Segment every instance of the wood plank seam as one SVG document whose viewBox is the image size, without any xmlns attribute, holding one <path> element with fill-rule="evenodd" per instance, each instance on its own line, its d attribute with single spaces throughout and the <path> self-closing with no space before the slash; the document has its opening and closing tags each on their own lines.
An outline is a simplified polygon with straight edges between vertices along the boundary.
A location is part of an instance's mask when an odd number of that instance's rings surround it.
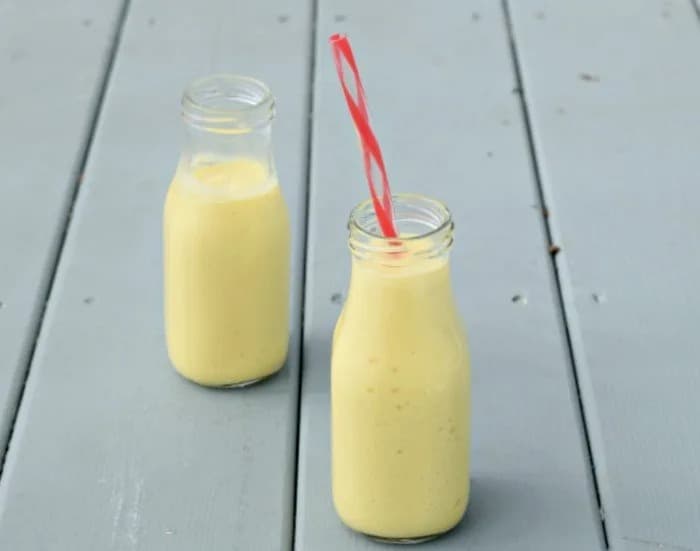
<svg viewBox="0 0 700 551">
<path fill-rule="evenodd" d="M 22 403 L 22 399 L 33 361 L 47 308 L 51 295 L 56 275 L 72 220 L 74 208 L 80 191 L 82 178 L 92 145 L 106 91 L 108 87 L 131 0 L 123 0 L 112 34 L 95 100 L 91 108 L 91 115 L 80 155 L 75 165 L 75 169 L 71 179 L 73 183 L 70 196 L 66 206 L 61 226 L 60 233 L 57 237 L 43 294 L 41 309 L 36 319 L 31 340 L 24 367 L 21 384 L 16 397 L 6 443 L 1 451 L 0 464 L 0 480 L 2 479 L 7 453 L 11 445 L 16 419 Z"/>
<path fill-rule="evenodd" d="M 581 425 L 595 498 L 598 508 L 602 538 L 606 549 L 611 548 L 605 514 L 605 506 L 596 468 L 596 461 L 588 425 L 586 406 L 582 397 L 580 378 L 570 326 L 571 313 L 568 308 L 564 295 L 564 286 L 557 257 L 561 249 L 557 244 L 547 203 L 547 195 L 543 186 L 526 93 L 511 14 L 508 0 L 502 0 L 502 5 L 517 88 L 513 91 L 518 93 L 528 147 L 532 163 L 532 170 L 542 215 L 542 222 L 547 240 L 547 248 L 550 258 L 551 273 L 553 277 L 556 302 L 564 332 L 573 386 L 575 391 Z"/>
<path fill-rule="evenodd" d="M 299 355 L 298 366 L 296 424 L 296 445 L 294 453 L 294 465 L 291 524 L 290 551 L 296 549 L 297 521 L 297 512 L 300 438 L 301 430 L 302 386 L 304 371 L 305 325 L 305 317 L 307 297 L 307 266 L 308 260 L 310 207 L 312 159 L 313 151 L 313 128 L 314 98 L 316 67 L 316 55 L 318 43 L 318 8 L 319 0 L 312 0 L 311 7 L 311 34 L 309 60 L 307 114 L 307 130 L 305 180 L 305 193 L 303 207 L 302 220 L 304 220 L 302 242 L 301 281 L 300 304 L 301 302 Z"/>
</svg>

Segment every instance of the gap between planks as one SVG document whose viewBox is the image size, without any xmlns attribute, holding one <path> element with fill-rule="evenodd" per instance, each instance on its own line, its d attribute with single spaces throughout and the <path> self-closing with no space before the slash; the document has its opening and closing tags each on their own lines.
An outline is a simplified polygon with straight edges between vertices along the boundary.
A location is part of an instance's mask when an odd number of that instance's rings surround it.
<svg viewBox="0 0 700 551">
<path fill-rule="evenodd" d="M 106 92 L 108 87 L 128 13 L 131 0 L 123 0 L 112 34 L 109 48 L 105 60 L 104 67 L 94 101 L 91 107 L 91 115 L 79 157 L 72 175 L 72 187 L 69 191 L 70 195 L 64 213 L 53 255 L 49 267 L 41 304 L 41 309 L 34 324 L 30 346 L 22 373 L 22 380 L 13 407 L 7 439 L 4 447 L 1 451 L 0 464 L 0 482 L 4 471 L 5 462 L 12 440 L 15 425 L 36 350 L 47 308 L 71 223 L 74 209 L 80 191 L 82 176 L 88 160 Z"/>
<path fill-rule="evenodd" d="M 304 370 L 305 326 L 308 251 L 309 243 L 311 178 L 313 147 L 313 123 L 315 80 L 316 74 L 316 56 L 318 40 L 318 22 L 319 0 L 311 0 L 311 23 L 310 27 L 311 37 L 310 42 L 308 82 L 307 110 L 307 131 L 305 149 L 306 163 L 304 176 L 305 180 L 305 192 L 303 200 L 301 218 L 304 222 L 303 227 L 302 245 L 300 305 L 301 309 L 300 324 L 300 337 L 298 367 L 296 420 L 296 430 L 294 458 L 290 550 L 294 551 L 296 544 L 297 511 L 300 443 L 301 427 L 302 389 Z"/>
<path fill-rule="evenodd" d="M 547 202 L 548 195 L 544 189 L 535 143 L 532 121 L 529 108 L 515 34 L 508 0 L 501 0 L 511 56 L 516 82 L 516 91 L 519 97 L 520 107 L 526 132 L 528 149 L 532 163 L 532 170 L 542 216 L 542 222 L 545 232 L 550 260 L 551 273 L 553 277 L 556 294 L 555 299 L 561 322 L 563 326 L 573 385 L 576 395 L 582 433 L 584 440 L 600 525 L 603 542 L 606 549 L 610 549 L 610 542 L 605 516 L 605 508 L 597 475 L 595 457 L 593 451 L 585 404 L 582 396 L 579 372 L 571 331 L 569 325 L 569 319 L 572 314 L 565 298 L 563 278 L 556 259 L 560 249 L 555 239 Z"/>
</svg>

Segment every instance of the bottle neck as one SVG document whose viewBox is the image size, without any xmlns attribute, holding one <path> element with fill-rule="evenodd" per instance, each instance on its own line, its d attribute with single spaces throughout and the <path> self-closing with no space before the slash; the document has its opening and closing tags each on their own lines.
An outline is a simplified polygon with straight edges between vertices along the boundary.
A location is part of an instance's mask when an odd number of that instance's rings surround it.
<svg viewBox="0 0 700 551">
<path fill-rule="evenodd" d="M 262 83 L 254 79 L 233 75 L 214 75 L 193 81 L 185 91 L 182 101 L 182 115 L 185 126 L 185 138 L 181 165 L 194 169 L 199 166 L 230 162 L 239 159 L 256 162 L 270 177 L 275 174 L 271 135 L 271 126 L 274 115 L 274 100 L 268 88 Z"/>
<path fill-rule="evenodd" d="M 350 218 L 348 244 L 353 256 L 353 263 L 360 263 L 364 266 L 374 266 L 394 274 L 417 269 L 435 267 L 438 263 L 447 263 L 453 240 L 454 225 L 449 210 L 439 201 L 415 194 L 398 194 L 393 196 L 394 215 L 395 223 L 399 234 L 399 238 L 387 238 L 381 234 L 375 212 L 371 201 L 366 201 L 357 206 L 352 212 Z"/>
<path fill-rule="evenodd" d="M 352 254 L 352 270 L 348 295 L 344 312 L 348 318 L 361 320 L 372 331 L 382 331 L 397 324 L 396 316 L 400 316 L 403 327 L 423 327 L 426 320 L 457 319 L 450 279 L 449 254 L 453 239 L 453 223 L 448 209 L 440 202 L 423 196 L 410 194 L 393 195 L 394 218 L 399 238 L 382 237 L 371 201 L 366 201 L 355 208 L 350 215 L 348 244 Z"/>
<path fill-rule="evenodd" d="M 270 126 L 246 133 L 232 134 L 222 134 L 209 132 L 188 125 L 186 130 L 181 162 L 192 170 L 200 166 L 231 162 L 238 159 L 244 159 L 260 165 L 268 176 L 275 176 L 275 169 Z"/>
</svg>

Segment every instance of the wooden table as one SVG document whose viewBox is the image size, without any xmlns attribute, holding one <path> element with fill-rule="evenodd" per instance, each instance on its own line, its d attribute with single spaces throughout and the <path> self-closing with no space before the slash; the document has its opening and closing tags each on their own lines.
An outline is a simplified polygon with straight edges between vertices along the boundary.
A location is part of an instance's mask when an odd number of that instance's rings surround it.
<svg viewBox="0 0 700 551">
<path fill-rule="evenodd" d="M 345 222 L 349 209 L 366 194 L 353 131 L 337 83 L 325 38 L 335 31 L 352 36 L 395 190 L 422 192 L 445 200 L 458 225 L 452 267 L 459 304 L 469 329 L 473 364 L 473 493 L 468 515 L 454 533 L 420 548 L 434 550 L 696 550 L 700 550 L 700 260 L 700 10 L 688 0 L 504 0 L 297 0 L 99 0 L 0 0 L 0 448 L 6 451 L 0 486 L 0 549 L 4 551 L 183 550 L 365 550 L 386 548 L 345 530 L 333 512 L 329 486 L 329 339 L 350 274 Z M 289 361 L 282 374 L 246 391 L 211 391 L 185 382 L 169 367 L 164 346 L 161 287 L 161 207 L 180 146 L 179 93 L 191 78 L 219 70 L 251 74 L 268 82 L 278 98 L 275 141 L 279 172 L 293 220 L 292 334 Z"/>
</svg>

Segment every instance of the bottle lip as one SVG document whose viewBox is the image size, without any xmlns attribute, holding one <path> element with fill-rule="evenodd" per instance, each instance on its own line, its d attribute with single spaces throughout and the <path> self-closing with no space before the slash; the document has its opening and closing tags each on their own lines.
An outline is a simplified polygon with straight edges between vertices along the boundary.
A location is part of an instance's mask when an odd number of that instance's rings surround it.
<svg viewBox="0 0 700 551">
<path fill-rule="evenodd" d="M 350 248 L 354 254 L 361 256 L 372 255 L 376 253 L 394 253 L 402 251 L 413 256 L 433 257 L 446 253 L 452 245 L 454 225 L 451 213 L 446 205 L 440 201 L 423 195 L 411 193 L 400 193 L 392 195 L 396 225 L 400 235 L 398 238 L 385 236 L 381 233 L 371 199 L 367 199 L 356 206 L 351 212 L 348 223 Z"/>
<path fill-rule="evenodd" d="M 399 225 L 399 233 L 402 219 L 401 207 L 409 203 L 413 203 L 420 209 L 432 216 L 432 220 L 423 223 L 427 229 L 422 233 L 400 236 L 401 241 L 419 240 L 447 230 L 452 230 L 454 226 L 451 213 L 447 206 L 439 200 L 415 193 L 398 193 L 392 195 L 397 225 Z M 373 239 L 377 239 L 388 242 L 397 240 L 396 238 L 386 237 L 381 233 L 371 199 L 366 199 L 354 207 L 351 212 L 348 224 L 350 231 L 355 230 Z"/>
<path fill-rule="evenodd" d="M 269 124 L 275 115 L 275 104 L 273 95 L 267 85 L 261 81 L 252 77 L 233 74 L 219 73 L 195 79 L 186 88 L 181 99 L 182 117 L 188 125 L 207 131 L 217 133 L 246 133 Z"/>
</svg>

